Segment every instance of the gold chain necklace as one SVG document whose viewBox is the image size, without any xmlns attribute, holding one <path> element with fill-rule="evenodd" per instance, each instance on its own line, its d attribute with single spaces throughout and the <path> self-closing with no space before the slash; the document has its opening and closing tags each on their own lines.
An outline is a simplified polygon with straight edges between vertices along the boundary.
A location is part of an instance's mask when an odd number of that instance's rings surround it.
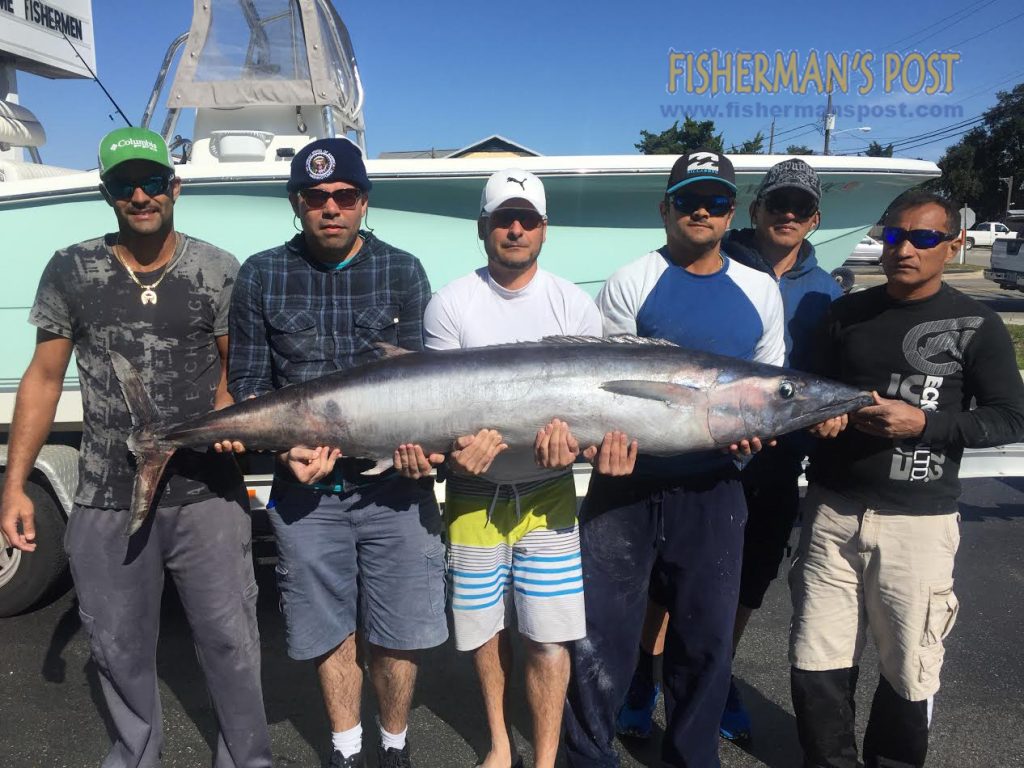
<svg viewBox="0 0 1024 768">
<path fill-rule="evenodd" d="M 141 289 L 140 301 L 144 305 L 157 303 L 158 298 L 155 290 L 176 264 L 179 259 L 172 256 L 172 260 L 167 264 L 162 275 L 157 280 L 150 284 L 143 284 L 119 253 L 119 233 L 117 241 L 111 249 L 116 259 L 122 264 L 131 280 Z M 180 244 L 180 235 L 175 232 L 175 254 Z"/>
</svg>

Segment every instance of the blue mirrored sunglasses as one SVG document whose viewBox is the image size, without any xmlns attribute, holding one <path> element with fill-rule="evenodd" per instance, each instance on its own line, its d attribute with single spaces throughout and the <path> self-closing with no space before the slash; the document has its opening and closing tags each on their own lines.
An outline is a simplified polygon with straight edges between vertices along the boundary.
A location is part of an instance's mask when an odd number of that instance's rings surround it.
<svg viewBox="0 0 1024 768">
<path fill-rule="evenodd" d="M 727 195 L 706 195 L 678 192 L 669 196 L 673 206 L 679 213 L 687 215 L 701 209 L 706 210 L 710 216 L 717 217 L 727 214 L 733 207 L 734 199 Z"/>
<path fill-rule="evenodd" d="M 906 240 L 910 242 L 913 247 L 920 249 L 930 249 L 944 242 L 950 241 L 956 238 L 957 234 L 949 234 L 939 231 L 922 229 L 908 230 L 898 227 L 884 227 L 882 235 L 883 242 L 891 246 L 898 246 Z"/>
<path fill-rule="evenodd" d="M 168 191 L 173 175 L 165 174 L 158 174 L 139 180 L 129 180 L 111 177 L 102 180 L 103 185 L 109 195 L 115 200 L 128 200 L 133 196 L 136 188 L 140 188 L 148 197 L 155 197 Z"/>
</svg>

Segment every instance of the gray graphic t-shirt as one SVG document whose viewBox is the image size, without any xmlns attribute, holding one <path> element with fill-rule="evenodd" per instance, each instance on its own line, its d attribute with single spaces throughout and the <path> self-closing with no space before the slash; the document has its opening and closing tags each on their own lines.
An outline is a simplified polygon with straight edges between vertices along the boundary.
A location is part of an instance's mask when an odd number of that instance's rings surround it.
<svg viewBox="0 0 1024 768">
<path fill-rule="evenodd" d="M 231 288 L 240 265 L 232 255 L 205 242 L 181 235 L 176 253 L 166 268 L 136 275 L 147 286 L 159 279 L 156 303 L 141 303 L 141 291 L 111 250 L 115 234 L 70 246 L 54 254 L 42 275 L 29 321 L 40 329 L 70 339 L 74 345 L 83 402 L 84 425 L 76 503 L 99 508 L 129 508 L 136 464 L 124 441 L 132 430 L 131 418 L 109 359 L 109 350 L 120 352 L 138 371 L 166 426 L 181 422 L 211 411 L 221 368 L 215 337 L 227 334 Z M 168 466 L 159 506 L 180 505 L 231 492 L 241 480 L 234 462 L 229 456 L 180 450 Z"/>
</svg>

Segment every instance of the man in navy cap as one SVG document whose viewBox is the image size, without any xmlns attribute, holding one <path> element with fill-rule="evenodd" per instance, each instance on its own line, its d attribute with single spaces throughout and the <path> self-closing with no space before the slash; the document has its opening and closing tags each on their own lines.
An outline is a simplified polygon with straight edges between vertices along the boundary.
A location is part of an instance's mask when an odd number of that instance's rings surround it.
<svg viewBox="0 0 1024 768">
<path fill-rule="evenodd" d="M 666 732 L 661 751 L 664 766 L 718 766 L 718 730 L 730 680 L 733 623 L 738 592 L 746 506 L 734 455 L 715 451 L 676 457 L 645 457 L 642 444 L 633 475 L 619 478 L 594 475 L 580 513 L 580 526 L 587 636 L 574 644 L 566 717 L 565 751 L 571 768 L 608 768 L 619 764 L 613 745 L 617 709 L 626 697 L 636 662 L 648 595 L 669 611 L 663 675 L 666 692 Z M 774 279 L 731 260 L 720 246 L 735 211 L 735 172 L 727 156 L 705 149 L 680 158 L 673 167 L 660 208 L 667 244 L 612 274 L 597 298 L 605 334 L 626 333 L 668 340 L 680 346 L 777 365 L 784 361 L 783 306 Z M 761 448 L 757 435 L 731 446 L 734 453 L 745 457 Z"/>
<path fill-rule="evenodd" d="M 331 768 L 364 766 L 360 712 L 362 673 L 357 628 L 370 649 L 369 672 L 379 699 L 381 742 L 378 748 L 379 766 L 410 766 L 406 729 L 417 669 L 417 651 L 444 643 L 448 634 L 444 611 L 444 548 L 440 535 L 442 523 L 429 477 L 418 481 L 389 472 L 366 478 L 369 463 L 342 457 L 343 446 L 297 446 L 279 456 L 269 512 L 279 549 L 278 580 L 286 621 L 288 653 L 294 659 L 315 661 L 332 730 Z M 411 350 L 423 349 L 423 312 L 432 292 L 419 260 L 360 228 L 371 188 L 360 149 L 346 139 L 322 139 L 308 145 L 293 158 L 287 192 L 302 231 L 285 244 L 250 257 L 240 269 L 232 299 L 230 323 L 229 389 L 238 401 L 373 360 L 381 354 L 376 345 L 381 342 Z"/>
</svg>

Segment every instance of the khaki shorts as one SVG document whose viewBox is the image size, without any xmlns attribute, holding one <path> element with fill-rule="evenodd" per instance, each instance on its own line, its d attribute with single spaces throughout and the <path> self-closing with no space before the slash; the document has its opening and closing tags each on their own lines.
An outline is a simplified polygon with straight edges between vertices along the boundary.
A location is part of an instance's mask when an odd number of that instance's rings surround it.
<svg viewBox="0 0 1024 768">
<path fill-rule="evenodd" d="M 882 513 L 865 507 L 812 483 L 804 501 L 802 534 L 789 576 L 794 613 L 790 636 L 790 663 L 798 669 L 812 671 L 848 668 L 858 664 L 869 629 L 879 652 L 881 673 L 901 697 L 911 701 L 923 701 L 939 690 L 939 676 L 944 654 L 943 641 L 954 625 L 959 605 L 953 590 L 953 565 L 960 538 L 958 513 L 939 515 L 905 515 Z"/>
</svg>

